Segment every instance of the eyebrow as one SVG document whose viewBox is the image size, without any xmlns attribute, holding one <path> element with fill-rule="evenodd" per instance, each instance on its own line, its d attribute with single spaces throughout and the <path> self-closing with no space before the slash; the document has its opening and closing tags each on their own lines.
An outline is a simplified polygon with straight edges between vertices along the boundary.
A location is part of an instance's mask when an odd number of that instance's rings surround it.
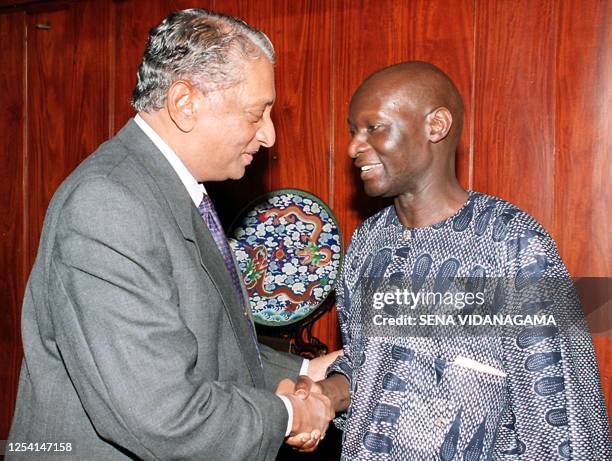
<svg viewBox="0 0 612 461">
<path fill-rule="evenodd" d="M 253 103 L 253 104 L 248 105 L 245 110 L 249 111 L 254 110 L 265 110 L 267 106 L 268 107 L 272 106 L 274 103 L 274 101 L 266 100 L 265 101 L 261 100 L 263 101 L 258 101 Z"/>
<path fill-rule="evenodd" d="M 270 106 L 274 104 L 275 100 L 276 99 L 263 99 L 256 101 L 248 107 L 254 107 L 263 105 L 266 106 Z"/>
</svg>

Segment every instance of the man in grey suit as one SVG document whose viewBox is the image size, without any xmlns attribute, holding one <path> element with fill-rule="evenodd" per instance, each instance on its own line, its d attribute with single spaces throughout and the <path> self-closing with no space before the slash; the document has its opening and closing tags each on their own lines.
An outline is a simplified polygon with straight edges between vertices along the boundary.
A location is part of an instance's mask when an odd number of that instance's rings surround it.
<svg viewBox="0 0 612 461">
<path fill-rule="evenodd" d="M 241 178 L 259 147 L 274 145 L 275 131 L 269 114 L 275 99 L 272 45 L 264 34 L 237 19 L 203 10 L 187 10 L 171 14 L 150 33 L 132 102 L 139 114 L 79 166 L 55 193 L 48 210 L 37 257 L 25 294 L 22 323 L 24 354 L 17 403 L 8 445 L 8 458 L 141 459 L 272 460 L 287 435 L 299 448 L 323 435 L 332 416 L 329 400 L 323 396 L 274 395 L 282 378 L 297 379 L 300 370 L 319 380 L 331 357 L 305 362 L 296 357 L 278 353 L 257 343 L 246 298 L 216 215 L 202 182 Z"/>
</svg>

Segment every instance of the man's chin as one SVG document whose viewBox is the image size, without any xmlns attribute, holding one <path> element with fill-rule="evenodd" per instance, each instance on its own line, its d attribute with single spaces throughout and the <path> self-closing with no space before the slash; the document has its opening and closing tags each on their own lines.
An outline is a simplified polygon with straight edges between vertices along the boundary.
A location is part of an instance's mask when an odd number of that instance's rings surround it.
<svg viewBox="0 0 612 461">
<path fill-rule="evenodd" d="M 383 197 L 384 195 L 384 188 L 381 187 L 375 184 L 372 184 L 364 183 L 364 191 L 367 196 L 372 197 Z"/>
<path fill-rule="evenodd" d="M 244 176 L 246 172 L 246 168 L 245 167 L 241 167 L 243 168 L 238 169 L 234 172 L 232 172 L 228 179 L 237 180 L 242 179 Z"/>
</svg>

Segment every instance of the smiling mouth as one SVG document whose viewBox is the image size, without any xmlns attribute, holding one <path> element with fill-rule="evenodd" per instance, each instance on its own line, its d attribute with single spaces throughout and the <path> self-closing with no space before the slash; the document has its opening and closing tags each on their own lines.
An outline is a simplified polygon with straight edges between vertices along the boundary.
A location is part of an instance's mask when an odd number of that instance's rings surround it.
<svg viewBox="0 0 612 461">
<path fill-rule="evenodd" d="M 373 164 L 365 165 L 361 167 L 360 168 L 362 172 L 366 172 L 372 169 L 383 165 L 380 163 L 375 163 L 377 164 Z"/>
<path fill-rule="evenodd" d="M 360 167 L 361 172 L 360 176 L 363 181 L 367 180 L 377 175 L 377 172 L 382 165 L 381 163 L 375 163 L 377 164 L 372 164 L 364 165 Z"/>
</svg>

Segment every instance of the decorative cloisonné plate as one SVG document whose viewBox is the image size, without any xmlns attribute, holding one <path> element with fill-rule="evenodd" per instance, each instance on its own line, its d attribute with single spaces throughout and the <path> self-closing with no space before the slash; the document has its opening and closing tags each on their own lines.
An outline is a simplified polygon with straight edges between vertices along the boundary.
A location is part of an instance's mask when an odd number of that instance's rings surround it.
<svg viewBox="0 0 612 461">
<path fill-rule="evenodd" d="M 249 296 L 254 320 L 257 324 L 275 327 L 282 327 L 302 321 L 317 311 L 330 293 L 339 274 L 343 251 L 340 230 L 334 215 L 323 201 L 310 193 L 295 189 L 281 189 L 263 195 L 250 204 L 237 218 L 230 231 L 230 245 L 234 252 Z"/>
</svg>

